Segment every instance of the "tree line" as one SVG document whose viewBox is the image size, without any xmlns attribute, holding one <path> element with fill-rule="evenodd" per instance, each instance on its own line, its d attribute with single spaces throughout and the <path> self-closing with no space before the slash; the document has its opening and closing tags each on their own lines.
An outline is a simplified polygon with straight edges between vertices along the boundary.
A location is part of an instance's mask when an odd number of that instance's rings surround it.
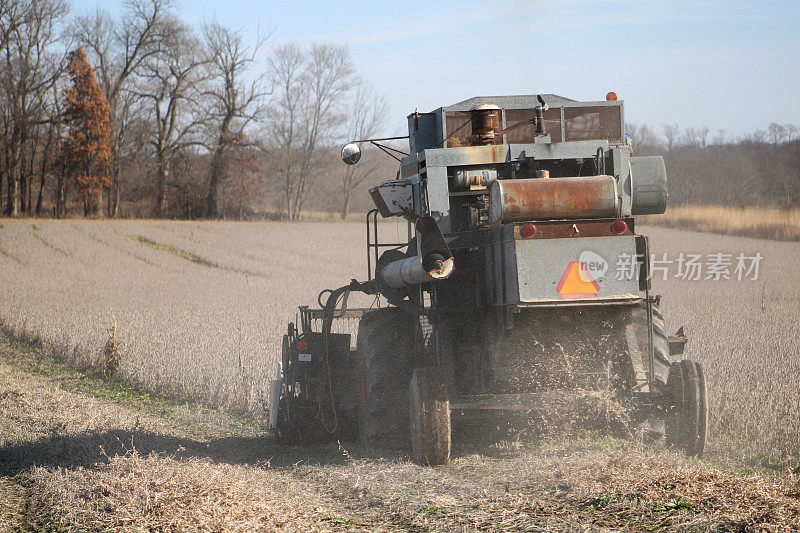
<svg viewBox="0 0 800 533">
<path fill-rule="evenodd" d="M 646 126 L 626 125 L 627 132 L 633 137 L 636 155 L 663 155 L 667 169 L 671 202 L 676 204 L 761 205 L 797 206 L 800 202 L 800 130 L 795 125 L 771 123 L 767 128 L 733 137 L 720 130 L 712 133 L 708 127 L 681 127 L 676 124 L 665 124 L 659 130 Z"/>
<path fill-rule="evenodd" d="M 387 101 L 356 72 L 347 46 L 335 43 L 274 43 L 269 31 L 258 31 L 254 39 L 213 19 L 194 29 L 179 19 L 171 0 L 126 0 L 118 17 L 100 9 L 86 13 L 72 13 L 66 0 L 0 0 L 0 207 L 7 216 L 42 216 L 103 215 L 111 217 L 238 218 L 279 214 L 292 220 L 309 210 L 335 213 L 345 218 L 351 210 L 362 211 L 370 205 L 367 194 L 352 194 L 359 186 L 395 175 L 395 161 L 383 156 L 365 156 L 357 166 L 343 166 L 337 156 L 343 141 L 385 133 Z M 800 134 L 794 125 L 775 125 L 734 139 L 720 131 L 668 124 L 658 128 L 628 125 L 639 154 L 662 154 L 666 159 L 673 202 L 732 204 L 763 203 L 796 205 L 800 200 Z"/>
<path fill-rule="evenodd" d="M 272 43 L 269 31 L 259 31 L 255 39 L 246 39 L 243 33 L 211 19 L 196 30 L 180 20 L 170 0 L 128 0 L 117 18 L 102 9 L 89 13 L 72 13 L 66 0 L 0 0 L 0 194 L 5 215 L 65 216 L 77 212 L 115 216 L 199 217 L 246 216 L 254 211 L 278 211 L 293 220 L 309 207 L 338 212 L 344 218 L 352 208 L 352 190 L 375 174 L 380 165 L 363 164 L 354 169 L 335 164 L 335 150 L 346 139 L 374 136 L 386 121 L 387 101 L 356 73 L 347 45 L 332 43 Z"/>
</svg>

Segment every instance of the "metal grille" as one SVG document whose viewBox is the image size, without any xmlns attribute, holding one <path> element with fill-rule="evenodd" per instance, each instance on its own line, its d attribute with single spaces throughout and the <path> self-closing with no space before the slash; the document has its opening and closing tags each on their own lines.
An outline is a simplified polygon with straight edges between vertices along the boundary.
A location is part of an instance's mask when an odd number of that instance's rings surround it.
<svg viewBox="0 0 800 533">
<path fill-rule="evenodd" d="M 340 334 L 351 334 L 350 345 L 351 350 L 355 349 L 360 318 L 350 317 L 343 317 L 345 318 L 334 319 L 331 328 L 331 333 Z M 314 318 L 311 323 L 313 331 L 322 332 L 323 322 L 321 318 Z"/>
<path fill-rule="evenodd" d="M 528 122 L 529 124 L 518 128 L 507 133 L 506 135 L 508 143 L 530 143 L 534 141 L 535 126 L 530 122 L 534 119 L 535 113 L 533 109 L 509 109 L 505 111 L 506 117 L 506 128 L 513 126 L 521 122 Z M 546 131 L 551 135 L 551 142 L 561 142 L 561 108 L 551 108 L 544 112 L 543 115 Z"/>
<path fill-rule="evenodd" d="M 338 309 L 331 325 L 331 333 L 347 334 L 351 335 L 350 343 L 351 349 L 355 349 L 356 345 L 359 322 L 362 316 L 366 313 L 375 309 L 376 308 L 348 308 L 343 312 Z M 308 319 L 312 331 L 321 332 L 323 327 L 324 311 L 321 309 L 306 309 L 305 313 Z"/>
<path fill-rule="evenodd" d="M 593 107 L 565 107 L 565 117 L 566 141 L 576 141 L 601 139 L 620 140 L 622 135 L 622 129 L 620 121 L 620 109 L 616 106 L 597 106 Z"/>
<path fill-rule="evenodd" d="M 472 136 L 471 113 L 468 111 L 461 111 L 457 112 L 451 112 L 446 114 L 446 136 L 448 136 L 447 145 L 449 147 L 471 146 L 473 143 Z M 499 136 L 494 139 L 493 144 L 502 144 L 502 137 Z"/>
</svg>

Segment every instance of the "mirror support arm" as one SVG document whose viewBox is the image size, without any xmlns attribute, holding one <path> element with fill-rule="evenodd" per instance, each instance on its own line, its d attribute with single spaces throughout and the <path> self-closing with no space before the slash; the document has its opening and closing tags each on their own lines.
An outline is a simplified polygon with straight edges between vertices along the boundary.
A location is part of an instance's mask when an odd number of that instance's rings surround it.
<svg viewBox="0 0 800 533">
<path fill-rule="evenodd" d="M 371 142 L 378 141 L 385 141 L 394 140 L 409 139 L 408 135 L 404 136 L 393 137 L 381 138 L 366 139 L 350 141 L 353 143 Z"/>
<path fill-rule="evenodd" d="M 404 156 L 408 156 L 409 154 L 400 150 L 384 145 L 378 143 L 374 141 L 370 141 L 370 143 L 377 147 L 392 157 L 399 161 L 402 161 L 398 157 L 391 153 L 390 151 L 400 154 Z"/>
<path fill-rule="evenodd" d="M 399 162 L 402 162 L 402 160 L 387 149 L 389 147 L 384 147 L 384 146 L 377 143 L 372 143 L 382 151 L 394 159 Z"/>
</svg>

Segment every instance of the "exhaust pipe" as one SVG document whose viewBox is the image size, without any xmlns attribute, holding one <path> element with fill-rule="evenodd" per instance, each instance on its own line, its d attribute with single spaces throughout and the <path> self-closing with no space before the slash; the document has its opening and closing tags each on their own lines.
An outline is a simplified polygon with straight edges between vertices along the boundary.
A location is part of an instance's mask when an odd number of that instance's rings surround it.
<svg viewBox="0 0 800 533">
<path fill-rule="evenodd" d="M 453 257 L 447 258 L 440 254 L 431 254 L 426 257 L 419 255 L 392 262 L 383 269 L 382 274 L 384 281 L 391 287 L 397 289 L 446 278 L 450 276 L 454 268 Z"/>
<path fill-rule="evenodd" d="M 380 275 L 386 285 L 394 289 L 399 289 L 424 283 L 448 278 L 454 270 L 454 260 L 453 255 L 436 222 L 431 216 L 417 218 L 415 225 L 418 236 L 419 254 L 390 262 L 381 270 Z"/>
</svg>

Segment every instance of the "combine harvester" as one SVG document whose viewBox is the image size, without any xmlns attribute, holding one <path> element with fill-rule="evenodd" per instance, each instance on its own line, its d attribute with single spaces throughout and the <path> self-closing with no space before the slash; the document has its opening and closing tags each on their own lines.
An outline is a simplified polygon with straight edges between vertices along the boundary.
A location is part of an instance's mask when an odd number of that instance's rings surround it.
<svg viewBox="0 0 800 533">
<path fill-rule="evenodd" d="M 669 336 L 659 305 L 660 297 L 650 294 L 648 238 L 635 232 L 633 215 L 663 214 L 667 198 L 666 173 L 662 157 L 632 157 L 632 140 L 625 134 L 623 102 L 610 92 L 605 101 L 579 102 L 555 95 L 480 97 L 408 117 L 408 154 L 383 143 L 407 137 L 357 140 L 345 146 L 341 155 L 347 165 L 359 163 L 361 143 L 372 143 L 400 161 L 397 177 L 369 190 L 376 207 L 367 216 L 367 279 L 320 293 L 319 309 L 300 307 L 299 327 L 291 322 L 284 337 L 281 371 L 273 386 L 272 421 L 279 435 L 313 441 L 329 438 L 359 439 L 367 446 L 411 448 L 416 461 L 434 466 L 449 461 L 452 417 L 533 413 L 552 405 L 566 405 L 594 395 L 607 395 L 625 409 L 627 424 L 649 437 L 666 437 L 667 444 L 699 457 L 705 447 L 708 410 L 705 378 L 700 363 L 682 358 L 686 339 L 681 330 Z M 382 242 L 379 237 L 378 215 L 408 220 L 408 242 Z M 352 290 L 378 296 L 388 305 L 369 309 L 346 308 Z M 359 321 L 355 350 L 349 333 L 333 333 L 337 321 Z"/>
</svg>

